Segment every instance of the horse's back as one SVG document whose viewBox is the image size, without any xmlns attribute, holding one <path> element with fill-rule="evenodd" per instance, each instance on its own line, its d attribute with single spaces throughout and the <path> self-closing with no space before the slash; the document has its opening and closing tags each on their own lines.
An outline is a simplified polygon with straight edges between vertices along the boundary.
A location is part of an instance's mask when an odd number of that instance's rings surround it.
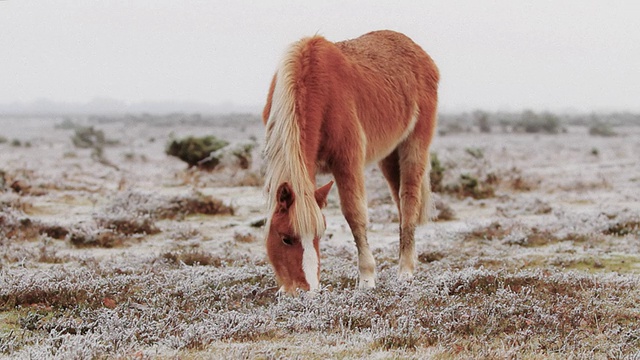
<svg viewBox="0 0 640 360">
<path fill-rule="evenodd" d="M 385 156 L 413 131 L 418 131 L 430 138 L 435 122 L 432 116 L 419 116 L 434 113 L 437 105 L 437 89 L 439 78 L 439 72 L 431 57 L 418 45 L 408 37 L 398 32 L 384 30 L 369 33 L 355 39 L 334 43 L 349 65 L 349 76 L 336 76 L 336 81 L 342 84 L 334 88 L 343 88 L 351 90 L 339 95 L 351 97 L 359 123 L 366 137 L 366 162 L 376 161 Z M 348 127 L 341 118 L 341 126 Z M 333 99 L 337 102 L 345 99 Z"/>
<path fill-rule="evenodd" d="M 295 120 L 304 131 L 304 148 L 310 159 L 316 156 L 319 163 L 328 163 L 358 151 L 363 152 L 367 163 L 379 160 L 388 154 L 412 132 L 419 132 L 430 138 L 435 122 L 420 114 L 434 113 L 437 101 L 438 70 L 433 61 L 425 51 L 408 37 L 398 32 L 383 30 L 371 32 L 354 39 L 333 43 L 320 36 L 303 38 L 289 47 L 271 84 L 266 105 L 263 112 L 263 120 L 266 124 L 273 113 L 272 109 L 275 85 L 285 81 L 286 93 L 291 94 Z"/>
<path fill-rule="evenodd" d="M 439 80 L 439 71 L 431 58 L 423 49 L 407 36 L 401 33 L 389 30 L 381 30 L 368 33 L 357 38 L 335 43 L 336 47 L 353 63 L 371 73 L 388 78 L 396 76 L 402 77 L 404 81 L 412 82 L 414 80 L 435 91 Z"/>
</svg>

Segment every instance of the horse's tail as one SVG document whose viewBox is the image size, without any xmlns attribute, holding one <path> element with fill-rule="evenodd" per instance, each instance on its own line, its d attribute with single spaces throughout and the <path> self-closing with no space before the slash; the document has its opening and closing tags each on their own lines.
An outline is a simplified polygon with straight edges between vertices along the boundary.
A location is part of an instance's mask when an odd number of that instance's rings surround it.
<svg viewBox="0 0 640 360">
<path fill-rule="evenodd" d="M 430 176 L 431 166 L 430 155 L 427 162 L 427 167 L 423 179 L 421 194 L 422 194 L 420 212 L 418 222 L 419 224 L 423 224 L 430 220 L 436 219 L 436 215 L 437 217 L 435 203 L 432 196 Z"/>
</svg>

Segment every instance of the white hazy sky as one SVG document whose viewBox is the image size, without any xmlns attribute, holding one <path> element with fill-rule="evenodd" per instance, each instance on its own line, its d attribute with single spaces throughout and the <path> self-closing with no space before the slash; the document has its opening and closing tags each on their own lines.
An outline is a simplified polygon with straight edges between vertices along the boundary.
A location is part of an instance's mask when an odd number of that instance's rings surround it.
<svg viewBox="0 0 640 360">
<path fill-rule="evenodd" d="M 640 2 L 620 0 L 499 0 L 405 1 L 399 0 L 245 1 L 141 0 L 10 0 L 0 2 L 0 103 L 27 102 L 42 98 L 63 102 L 86 102 L 96 98 L 112 98 L 129 102 L 152 101 L 184 101 L 216 104 L 228 102 L 245 105 L 259 105 L 264 102 L 269 82 L 278 60 L 288 44 L 302 37 L 318 33 L 333 41 L 353 38 L 375 29 L 393 29 L 405 33 L 432 55 L 441 70 L 441 108 L 447 110 L 482 108 L 490 110 L 520 110 L 524 108 L 556 110 L 623 110 L 640 111 Z"/>
</svg>

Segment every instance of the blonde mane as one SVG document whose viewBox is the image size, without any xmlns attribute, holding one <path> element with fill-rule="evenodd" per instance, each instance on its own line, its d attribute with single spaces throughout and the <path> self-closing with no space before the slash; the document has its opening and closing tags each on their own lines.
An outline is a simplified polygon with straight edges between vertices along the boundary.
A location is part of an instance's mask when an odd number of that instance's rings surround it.
<svg viewBox="0 0 640 360">
<path fill-rule="evenodd" d="M 300 120 L 296 102 L 296 80 L 299 75 L 295 73 L 306 38 L 293 44 L 285 54 L 277 70 L 272 103 L 266 126 L 266 140 L 264 152 L 267 165 L 265 177 L 265 190 L 269 214 L 273 213 L 277 207 L 276 191 L 282 183 L 287 182 L 293 190 L 295 199 L 290 211 L 291 225 L 296 234 L 302 237 L 317 236 L 322 236 L 325 229 L 324 218 L 315 199 L 315 174 L 308 174 L 304 151 L 301 140 Z"/>
</svg>

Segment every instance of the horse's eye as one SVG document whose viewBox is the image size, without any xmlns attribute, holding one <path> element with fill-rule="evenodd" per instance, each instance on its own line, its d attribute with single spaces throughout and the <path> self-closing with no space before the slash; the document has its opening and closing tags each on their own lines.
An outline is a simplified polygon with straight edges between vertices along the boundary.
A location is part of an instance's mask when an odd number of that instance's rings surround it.
<svg viewBox="0 0 640 360">
<path fill-rule="evenodd" d="M 289 246 L 293 245 L 294 239 L 292 237 L 288 236 L 283 236 L 282 239 L 283 244 Z"/>
</svg>

